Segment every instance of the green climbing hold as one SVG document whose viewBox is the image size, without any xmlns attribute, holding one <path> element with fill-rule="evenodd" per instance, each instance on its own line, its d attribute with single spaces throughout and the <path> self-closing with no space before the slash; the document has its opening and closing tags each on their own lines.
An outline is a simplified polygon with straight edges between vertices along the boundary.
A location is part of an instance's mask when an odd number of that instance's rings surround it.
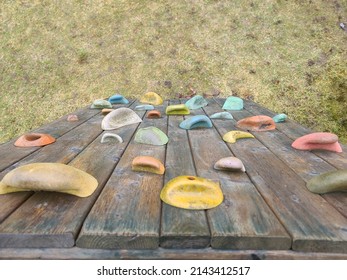
<svg viewBox="0 0 347 280">
<path fill-rule="evenodd" d="M 227 98 L 222 108 L 222 109 L 227 110 L 242 110 L 243 108 L 243 100 L 241 98 L 233 96 L 231 96 Z"/>
</svg>

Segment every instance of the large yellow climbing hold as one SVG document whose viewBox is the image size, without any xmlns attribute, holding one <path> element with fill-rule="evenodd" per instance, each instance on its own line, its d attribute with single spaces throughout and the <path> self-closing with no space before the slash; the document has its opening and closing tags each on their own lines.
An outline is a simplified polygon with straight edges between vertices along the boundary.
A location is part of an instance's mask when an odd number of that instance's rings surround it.
<svg viewBox="0 0 347 280">
<path fill-rule="evenodd" d="M 161 105 L 163 102 L 163 100 L 157 93 L 153 92 L 146 92 L 148 93 L 144 94 L 140 100 L 141 103 L 143 103 L 155 105 Z"/>
<path fill-rule="evenodd" d="M 194 210 L 200 210 L 213 208 L 217 206 L 222 203 L 223 199 L 223 194 L 219 183 L 208 179 L 194 176 L 179 176 L 169 181 L 164 187 L 161 192 L 160 197 L 164 202 L 170 205 L 180 208 Z"/>
<path fill-rule="evenodd" d="M 91 175 L 81 170 L 74 167 L 59 163 L 33 163 L 31 164 L 23 165 L 13 170 L 6 174 L 0 183 L 0 194 L 4 194 L 13 192 L 28 191 L 51 191 L 67 193 L 81 197 L 85 197 L 89 196 L 94 192 L 98 185 L 97 180 Z"/>
</svg>

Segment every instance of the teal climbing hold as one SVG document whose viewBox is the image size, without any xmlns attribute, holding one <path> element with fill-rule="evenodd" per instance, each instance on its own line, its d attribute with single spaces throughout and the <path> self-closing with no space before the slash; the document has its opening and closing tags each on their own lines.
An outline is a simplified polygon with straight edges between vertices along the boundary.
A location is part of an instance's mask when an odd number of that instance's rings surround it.
<svg viewBox="0 0 347 280">
<path fill-rule="evenodd" d="M 283 114 L 279 114 L 273 117 L 274 122 L 276 123 L 285 122 L 286 118 L 287 120 L 287 115 L 282 113 Z"/>
<path fill-rule="evenodd" d="M 241 98 L 233 96 L 231 96 L 227 98 L 222 108 L 222 109 L 229 110 L 242 110 L 243 108 L 243 100 Z"/>
<path fill-rule="evenodd" d="M 129 102 L 126 98 L 119 94 L 116 94 L 112 96 L 107 100 L 112 104 L 128 104 Z"/>
<path fill-rule="evenodd" d="M 228 112 L 217 112 L 219 113 L 215 113 L 209 117 L 211 118 L 209 119 L 233 119 L 233 116 Z"/>
<path fill-rule="evenodd" d="M 208 103 L 203 97 L 199 95 L 195 95 L 195 96 L 189 99 L 185 104 L 188 108 L 192 110 L 201 108 L 207 105 L 208 105 Z"/>
<path fill-rule="evenodd" d="M 212 126 L 211 120 L 206 116 L 204 115 L 198 115 L 188 118 L 180 123 L 179 127 L 183 129 L 188 129 L 186 130 L 197 128 L 211 128 Z"/>
</svg>

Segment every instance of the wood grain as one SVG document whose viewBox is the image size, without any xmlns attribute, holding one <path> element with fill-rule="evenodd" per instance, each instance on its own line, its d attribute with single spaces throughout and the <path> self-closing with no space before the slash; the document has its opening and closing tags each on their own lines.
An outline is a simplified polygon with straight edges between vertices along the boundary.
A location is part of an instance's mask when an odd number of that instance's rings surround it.
<svg viewBox="0 0 347 280">
<path fill-rule="evenodd" d="M 288 166 L 258 140 L 256 139 L 251 139 L 246 141 L 237 141 L 236 143 L 228 145 L 232 152 L 238 157 L 243 160 L 248 167 L 247 172 L 252 181 L 273 211 L 280 220 L 293 239 L 293 250 L 317 252 L 319 251 L 347 253 L 347 220 L 341 214 L 319 195 L 314 194 L 308 191 L 305 185 L 305 181 L 301 178 Z M 216 126 L 221 135 L 235 128 L 221 123 Z M 249 114 L 246 110 L 232 112 L 235 120 L 243 118 Z"/>
<path fill-rule="evenodd" d="M 160 246 L 164 248 L 178 248 L 182 249 L 191 248 L 203 248 L 209 246 L 211 237 L 205 211 L 192 211 L 171 206 L 163 202 L 162 209 L 160 241 Z M 178 128 L 179 127 L 179 123 L 183 121 L 183 116 L 169 116 L 168 125 L 168 136 L 170 140 L 167 146 L 166 163 L 165 184 L 170 180 L 178 176 L 185 175 L 196 175 L 194 164 L 186 131 Z M 179 101 L 175 102 L 173 101 L 169 104 L 178 104 Z"/>
<path fill-rule="evenodd" d="M 151 156 L 155 157 L 165 163 L 165 146 L 155 146 L 135 143 L 132 139 L 114 171 L 86 219 L 83 226 L 77 241 L 77 246 L 86 248 L 131 249 L 151 249 L 159 247 L 159 233 L 160 213 L 161 205 L 159 197 L 160 191 L 163 185 L 163 176 L 155 174 L 143 172 L 135 172 L 131 170 L 131 162 L 136 156 L 143 155 Z M 156 126 L 165 133 L 167 132 L 167 120 L 165 113 L 166 104 L 156 107 L 164 117 L 160 119 L 151 119 L 145 118 L 139 127 L 140 128 L 151 126 Z"/>
<path fill-rule="evenodd" d="M 219 181 L 224 195 L 224 200 L 222 204 L 215 208 L 207 210 L 207 214 L 212 236 L 211 247 L 221 249 L 237 249 L 241 250 L 250 249 L 289 249 L 291 246 L 291 240 L 286 231 L 268 206 L 264 201 L 253 184 L 251 182 L 246 173 L 240 172 L 231 172 L 215 170 L 214 165 L 218 160 L 225 157 L 234 156 L 230 151 L 214 127 L 209 129 L 193 129 L 188 132 L 198 176 L 214 180 Z M 207 115 L 222 111 L 219 105 L 210 103 L 205 109 L 208 113 Z M 192 114 L 198 115 L 205 114 L 203 110 L 197 109 Z M 227 124 L 231 120 L 215 121 Z"/>
</svg>

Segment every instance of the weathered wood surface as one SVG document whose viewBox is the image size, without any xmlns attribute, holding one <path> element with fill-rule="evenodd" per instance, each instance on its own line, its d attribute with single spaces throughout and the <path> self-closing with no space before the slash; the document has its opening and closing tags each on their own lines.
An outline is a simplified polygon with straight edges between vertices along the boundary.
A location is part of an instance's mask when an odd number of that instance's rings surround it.
<svg viewBox="0 0 347 280">
<path fill-rule="evenodd" d="M 8 172 L 16 167 L 33 162 L 61 162 L 84 170 L 96 177 L 99 183 L 98 189 L 88 198 L 79 198 L 66 194 L 42 192 L 36 193 L 30 192 L 14 193 L 0 196 L 0 258 L 93 259 L 293 259 L 347 259 L 347 193 L 313 194 L 307 190 L 306 183 L 309 179 L 327 171 L 347 168 L 347 150 L 340 154 L 322 151 L 299 151 L 291 148 L 291 144 L 297 137 L 312 132 L 289 119 L 284 123 L 277 124 L 276 130 L 268 132 L 254 132 L 255 139 L 241 139 L 233 144 L 227 144 L 221 139 L 225 132 L 236 129 L 236 121 L 247 116 L 262 114 L 273 116 L 273 112 L 245 99 L 245 110 L 231 112 L 235 120 L 213 120 L 214 128 L 187 130 L 179 129 L 179 123 L 185 118 L 200 114 L 210 115 L 220 111 L 225 99 L 209 99 L 209 105 L 202 109 L 192 110 L 189 116 L 165 116 L 166 105 L 181 103 L 186 100 L 173 100 L 158 107 L 164 117 L 157 119 L 147 119 L 144 111 L 136 111 L 143 119 L 142 123 L 124 127 L 115 131 L 124 138 L 124 143 L 115 145 L 99 143 L 103 133 L 100 126 L 102 117 L 98 110 L 85 108 L 77 112 L 80 120 L 76 123 L 68 123 L 65 116 L 36 130 L 54 135 L 57 139 L 56 143 L 40 148 L 23 149 L 12 146 L 15 139 L 0 145 L 0 180 Z M 185 210 L 170 206 L 160 201 L 159 196 L 161 189 L 170 179 L 182 175 L 194 175 L 220 181 L 225 199 L 221 205 L 213 209 L 197 211 Z M 138 128 L 156 126 L 169 135 L 169 143 L 164 146 L 153 146 L 135 143 L 134 136 Z M 152 155 L 165 163 L 166 171 L 164 175 L 131 171 L 132 158 L 139 155 Z M 245 163 L 246 173 L 213 170 L 213 165 L 219 158 L 235 155 Z M 136 102 L 128 105 L 133 108 L 140 103 Z"/>
<path fill-rule="evenodd" d="M 85 217 L 120 157 L 136 128 L 130 129 L 123 129 L 119 132 L 124 138 L 124 143 L 115 146 L 100 143 L 102 130 L 100 124 L 103 117 L 99 113 L 81 125 L 75 128 L 74 133 L 70 132 L 59 138 L 55 144 L 44 147 L 9 168 L 10 169 L 26 164 L 36 162 L 56 162 L 65 163 L 85 171 L 96 177 L 99 183 L 98 189 L 92 196 L 83 199 L 60 193 L 49 193 L 37 192 L 24 202 L 29 194 L 17 193 L 0 196 L 0 199 L 12 198 L 9 203 L 5 201 L 0 204 L 2 216 L 9 212 L 13 213 L 0 225 L 0 247 L 72 247 L 75 243 L 75 238 L 83 222 Z M 5 171 L 0 174 L 4 176 Z M 18 205 L 22 206 L 16 209 Z"/>
<path fill-rule="evenodd" d="M 209 227 L 205 211 L 192 211 L 171 206 L 163 202 L 162 209 L 160 241 L 160 246 L 164 248 L 204 248 L 209 246 L 211 238 Z M 179 124 L 185 119 L 181 116 L 172 115 L 168 117 L 168 132 L 169 142 L 167 146 L 165 184 L 172 179 L 181 175 L 191 175 L 196 176 L 196 172 L 187 133 L 184 129 L 178 129 Z M 170 105 L 179 104 L 179 101 L 171 101 Z"/>
<path fill-rule="evenodd" d="M 209 248 L 193 249 L 165 249 L 161 248 L 150 250 L 121 250 L 99 249 L 90 249 L 74 247 L 72 248 L 34 248 L 30 249 L 16 248 L 10 248 L 0 249 L 0 259 L 15 259 L 13 260 L 22 259 L 29 260 L 36 259 L 63 260 L 67 259 L 88 260 L 92 259 L 101 260 L 113 260 L 117 259 L 128 260 L 216 260 L 294 260 L 298 259 L 303 260 L 347 260 L 346 254 L 330 253 L 326 253 L 298 252 L 290 250 L 218 250 Z"/>
<path fill-rule="evenodd" d="M 292 249 L 303 251 L 326 251 L 347 253 L 347 219 L 342 215 L 321 196 L 308 191 L 304 180 L 281 160 L 278 155 L 267 148 L 258 138 L 264 134 L 269 134 L 272 132 L 251 132 L 257 139 L 244 139 L 228 145 L 235 155 L 239 158 L 243 160 L 250 178 L 273 211 L 280 220 L 286 229 L 292 237 Z M 216 124 L 216 128 L 222 135 L 231 130 L 239 130 L 235 127 L 236 121 L 251 115 L 246 109 L 240 111 L 232 111 L 235 121 L 228 124 L 222 123 Z M 290 151 L 290 144 L 286 142 L 281 145 Z M 304 152 L 301 160 L 305 161 L 305 154 L 311 152 Z M 208 106 L 206 110 L 212 107 Z"/>
<path fill-rule="evenodd" d="M 291 240 L 283 227 L 261 196 L 246 174 L 242 172 L 233 172 L 219 171 L 215 170 L 213 166 L 219 159 L 230 156 L 234 156 L 230 151 L 225 143 L 215 129 L 196 129 L 188 131 L 190 143 L 198 176 L 219 181 L 224 195 L 224 201 L 220 206 L 213 209 L 207 210 L 207 214 L 211 230 L 212 241 L 211 247 L 221 249 L 289 249 L 291 246 Z M 209 104 L 209 115 L 220 111 L 220 107 Z M 203 109 L 194 110 L 191 115 L 200 115 L 204 114 Z M 227 123 L 231 121 L 220 120 L 215 122 Z"/>
<path fill-rule="evenodd" d="M 163 184 L 163 180 L 162 176 L 156 174 L 140 172 L 133 172 L 131 169 L 132 160 L 137 156 L 141 155 L 152 156 L 158 159 L 162 162 L 165 162 L 165 155 L 166 145 L 162 146 L 157 146 L 135 143 L 133 138 L 106 185 L 88 216 L 83 226 L 77 242 L 77 246 L 87 248 L 138 249 L 151 249 L 159 247 L 160 203 L 159 195 Z M 158 119 L 152 119 L 144 118 L 139 128 L 155 126 L 167 134 L 167 118 L 165 113 L 166 103 L 156 108 L 161 111 L 162 118 Z M 144 110 L 138 113 L 143 114 Z"/>
</svg>

